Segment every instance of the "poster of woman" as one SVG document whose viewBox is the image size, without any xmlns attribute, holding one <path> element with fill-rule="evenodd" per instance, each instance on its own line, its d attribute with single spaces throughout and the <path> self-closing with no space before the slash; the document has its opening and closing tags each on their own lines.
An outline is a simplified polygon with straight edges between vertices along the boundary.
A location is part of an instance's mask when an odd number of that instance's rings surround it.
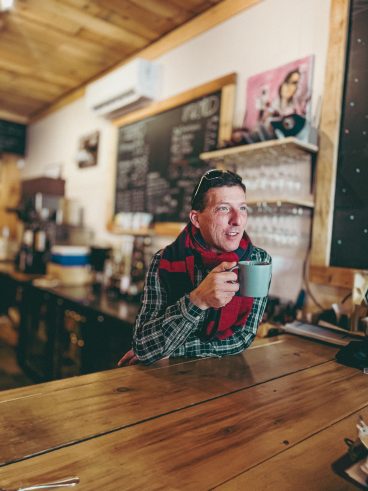
<svg viewBox="0 0 368 491">
<path fill-rule="evenodd" d="M 280 119 L 291 114 L 297 114 L 308 120 L 311 120 L 311 101 L 312 81 L 314 56 L 313 55 L 291 62 L 277 68 L 269 70 L 253 76 L 248 79 L 246 97 L 246 111 L 243 126 L 249 131 L 256 131 L 261 126 L 269 130 L 271 120 Z"/>
</svg>

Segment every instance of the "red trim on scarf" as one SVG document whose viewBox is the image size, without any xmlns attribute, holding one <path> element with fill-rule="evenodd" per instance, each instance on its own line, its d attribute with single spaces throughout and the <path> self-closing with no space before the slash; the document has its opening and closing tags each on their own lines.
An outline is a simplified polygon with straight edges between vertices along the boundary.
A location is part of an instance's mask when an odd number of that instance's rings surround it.
<svg viewBox="0 0 368 491">
<path fill-rule="evenodd" d="M 186 270 L 188 274 L 193 285 L 194 285 L 195 278 L 194 277 L 194 271 L 195 259 L 193 255 L 191 256 L 187 256 L 185 259 L 185 261 L 187 268 Z"/>
<path fill-rule="evenodd" d="M 160 268 L 165 270 L 169 272 L 187 272 L 187 269 L 185 261 L 175 261 L 171 262 L 165 259 L 161 259 L 160 264 Z"/>
<path fill-rule="evenodd" d="M 234 296 L 230 302 L 224 307 L 220 309 L 220 317 L 218 323 L 217 333 L 216 337 L 220 339 L 225 339 L 229 337 L 233 334 L 233 327 L 244 325 L 251 311 L 253 303 L 253 297 L 248 297 Z M 206 331 L 209 336 L 210 333 L 207 327 Z"/>
</svg>

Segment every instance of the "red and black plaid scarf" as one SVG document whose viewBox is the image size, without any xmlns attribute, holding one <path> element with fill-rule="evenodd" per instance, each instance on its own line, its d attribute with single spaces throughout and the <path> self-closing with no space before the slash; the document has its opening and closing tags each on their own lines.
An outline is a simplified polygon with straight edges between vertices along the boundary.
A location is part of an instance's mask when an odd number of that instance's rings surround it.
<svg viewBox="0 0 368 491">
<path fill-rule="evenodd" d="M 234 251 L 217 253 L 209 250 L 206 246 L 199 230 L 189 223 L 180 234 L 175 241 L 164 249 L 159 265 L 159 276 L 165 285 L 168 292 L 169 305 L 175 303 L 178 299 L 198 286 L 195 280 L 194 264 L 200 269 L 208 272 L 224 261 L 231 262 L 245 260 L 249 258 L 253 248 L 252 243 L 245 232 L 240 242 L 239 248 Z M 207 339 L 213 338 L 226 339 L 233 334 L 234 328 L 243 326 L 252 308 L 254 298 L 238 296 L 238 292 L 226 306 L 218 309 L 210 308 L 208 321 L 202 334 Z"/>
</svg>

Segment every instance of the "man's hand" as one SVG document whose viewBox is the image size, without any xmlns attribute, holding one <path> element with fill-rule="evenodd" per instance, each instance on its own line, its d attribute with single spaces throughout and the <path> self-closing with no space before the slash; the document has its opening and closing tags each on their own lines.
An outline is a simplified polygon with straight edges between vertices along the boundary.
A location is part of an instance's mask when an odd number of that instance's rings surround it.
<svg viewBox="0 0 368 491">
<path fill-rule="evenodd" d="M 235 262 L 222 262 L 210 272 L 204 280 L 199 284 L 197 288 L 192 291 L 189 296 L 192 303 L 203 310 L 210 308 L 220 308 L 229 303 L 239 288 L 239 285 L 237 281 L 237 274 L 233 272 L 227 271 L 238 264 Z"/>
<path fill-rule="evenodd" d="M 139 361 L 132 348 L 118 361 L 117 365 L 118 367 L 132 365 L 137 364 Z"/>
</svg>

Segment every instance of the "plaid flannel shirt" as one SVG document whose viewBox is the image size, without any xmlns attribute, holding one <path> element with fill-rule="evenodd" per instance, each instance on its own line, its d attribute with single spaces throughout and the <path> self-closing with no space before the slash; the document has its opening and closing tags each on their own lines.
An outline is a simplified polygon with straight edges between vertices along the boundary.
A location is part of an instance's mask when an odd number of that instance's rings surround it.
<svg viewBox="0 0 368 491">
<path fill-rule="evenodd" d="M 208 315 L 208 310 L 202 310 L 191 302 L 189 298 L 189 293 L 180 298 L 174 305 L 167 305 L 167 293 L 160 279 L 158 271 L 162 250 L 154 255 L 146 277 L 141 308 L 136 321 L 133 339 L 133 350 L 140 361 L 146 364 L 152 363 L 164 357 L 177 357 L 181 356 L 192 357 L 219 357 L 238 354 L 247 348 L 254 339 L 265 309 L 268 297 L 254 298 L 252 309 L 244 326 L 235 329 L 233 335 L 226 339 L 221 340 L 216 338 L 208 340 L 202 340 L 199 336 L 205 326 Z M 271 257 L 262 249 L 255 247 L 249 259 L 250 260 L 265 262 L 271 262 Z M 195 265 L 195 287 L 205 278 L 205 273 Z"/>
</svg>

